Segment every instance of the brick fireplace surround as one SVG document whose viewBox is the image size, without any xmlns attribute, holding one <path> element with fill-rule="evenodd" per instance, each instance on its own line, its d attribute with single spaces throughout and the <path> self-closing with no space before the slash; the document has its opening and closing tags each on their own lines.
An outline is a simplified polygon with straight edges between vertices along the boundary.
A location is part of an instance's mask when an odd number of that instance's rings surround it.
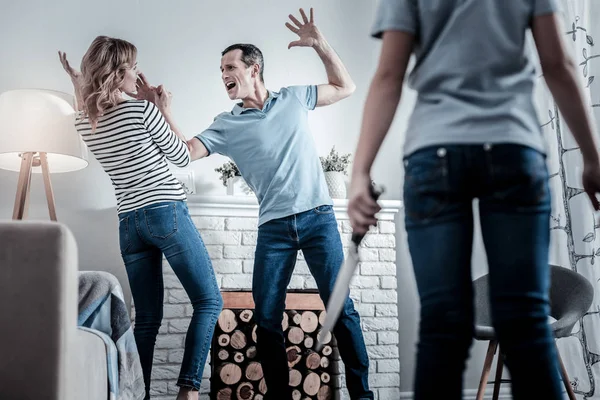
<svg viewBox="0 0 600 400">
<path fill-rule="evenodd" d="M 364 335 L 371 363 L 370 384 L 377 400 L 396 400 L 400 398 L 399 383 L 398 322 L 395 235 L 395 217 L 401 206 L 401 202 L 383 200 L 378 228 L 366 236 L 360 250 L 361 262 L 351 286 L 351 296 L 361 316 Z M 224 291 L 250 290 L 257 231 L 258 206 L 254 196 L 202 196 L 192 195 L 188 201 L 190 212 L 209 251 L 220 288 Z M 157 339 L 152 378 L 152 398 L 159 400 L 172 400 L 179 390 L 175 384 L 183 354 L 184 339 L 192 311 L 187 295 L 166 261 L 164 261 L 165 302 L 163 323 Z M 301 253 L 288 289 L 315 289 L 316 285 L 308 270 Z M 334 207 L 345 250 L 350 242 L 351 229 L 346 212 L 347 200 L 334 200 Z M 202 383 L 200 400 L 209 400 L 211 367 L 207 362 Z M 340 389 L 339 395 L 341 399 L 349 399 L 342 374 L 338 383 Z"/>
</svg>

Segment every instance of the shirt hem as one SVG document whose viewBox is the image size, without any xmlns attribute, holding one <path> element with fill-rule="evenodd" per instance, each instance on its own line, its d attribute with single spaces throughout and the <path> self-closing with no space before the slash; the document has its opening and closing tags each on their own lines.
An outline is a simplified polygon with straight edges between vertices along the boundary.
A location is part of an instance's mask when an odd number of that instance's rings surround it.
<svg viewBox="0 0 600 400">
<path fill-rule="evenodd" d="M 333 201 L 330 199 L 323 201 L 318 201 L 309 205 L 302 207 L 295 207 L 290 210 L 286 211 L 274 212 L 269 212 L 259 216 L 259 220 L 258 225 L 259 227 L 270 221 L 281 218 L 284 218 L 311 210 L 319 206 L 326 205 L 333 205 Z"/>
<path fill-rule="evenodd" d="M 159 203 L 172 202 L 178 202 L 180 201 L 187 202 L 187 197 L 185 194 L 184 197 L 179 199 L 175 198 L 171 198 L 165 199 L 167 198 L 153 200 L 147 203 L 143 203 L 142 205 L 137 205 L 130 207 L 126 207 L 122 208 L 119 206 L 117 206 L 117 215 L 119 215 L 133 211 L 152 205 Z"/>
<path fill-rule="evenodd" d="M 497 144 L 517 144 L 532 148 L 540 152 L 545 155 L 548 153 L 541 136 L 539 141 L 512 137 L 506 137 L 506 131 L 494 132 L 487 133 L 485 138 L 476 138 L 468 140 L 462 139 L 453 139 L 451 133 L 442 138 L 437 138 L 433 140 L 421 140 L 404 147 L 403 152 L 403 157 L 407 157 L 419 150 L 432 146 L 455 145 L 474 145 Z"/>
</svg>

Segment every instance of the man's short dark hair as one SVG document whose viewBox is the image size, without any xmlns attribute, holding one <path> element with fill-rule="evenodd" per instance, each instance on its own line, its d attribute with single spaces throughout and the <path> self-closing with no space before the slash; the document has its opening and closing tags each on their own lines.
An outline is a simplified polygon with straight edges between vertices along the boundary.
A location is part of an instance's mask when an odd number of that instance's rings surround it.
<svg viewBox="0 0 600 400">
<path fill-rule="evenodd" d="M 251 44 L 245 44 L 239 43 L 228 46 L 222 53 L 222 56 L 231 51 L 240 49 L 242 51 L 242 55 L 241 59 L 247 67 L 249 67 L 255 64 L 258 64 L 260 68 L 259 76 L 262 83 L 264 83 L 264 79 L 263 75 L 264 69 L 264 62 L 263 55 L 259 48 Z"/>
</svg>

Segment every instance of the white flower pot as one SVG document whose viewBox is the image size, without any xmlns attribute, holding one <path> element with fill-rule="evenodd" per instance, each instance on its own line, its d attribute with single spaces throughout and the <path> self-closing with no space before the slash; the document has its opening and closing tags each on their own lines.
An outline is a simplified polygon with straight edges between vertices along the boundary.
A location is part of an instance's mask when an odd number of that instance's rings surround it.
<svg viewBox="0 0 600 400">
<path fill-rule="evenodd" d="M 342 199 L 346 199 L 346 190 L 345 175 L 341 172 L 328 171 L 330 172 L 324 172 L 326 182 L 328 187 L 329 193 L 332 198 Z"/>
<path fill-rule="evenodd" d="M 253 194 L 253 193 L 242 177 L 236 176 L 228 179 L 227 184 L 227 194 L 235 196 L 245 196 Z"/>
</svg>

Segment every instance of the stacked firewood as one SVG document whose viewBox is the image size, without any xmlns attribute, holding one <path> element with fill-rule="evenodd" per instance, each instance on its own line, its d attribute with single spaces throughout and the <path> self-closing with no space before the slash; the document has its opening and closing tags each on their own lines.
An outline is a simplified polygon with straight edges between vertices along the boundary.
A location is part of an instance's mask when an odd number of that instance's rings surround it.
<svg viewBox="0 0 600 400">
<path fill-rule="evenodd" d="M 249 309 L 241 310 L 224 309 L 219 318 L 212 345 L 211 358 L 212 369 L 211 384 L 211 400 L 262 400 L 268 389 L 265 382 L 262 369 L 257 352 L 257 328 L 253 318 L 253 311 Z M 325 319 L 325 311 L 301 311 L 287 310 L 283 315 L 282 326 L 285 338 L 289 373 L 289 383 L 293 390 L 293 400 L 333 400 L 334 390 L 331 374 L 334 369 L 332 354 L 336 351 L 333 338 L 328 334 L 325 340 L 326 344 L 319 353 L 315 351 L 317 336 Z"/>
</svg>

